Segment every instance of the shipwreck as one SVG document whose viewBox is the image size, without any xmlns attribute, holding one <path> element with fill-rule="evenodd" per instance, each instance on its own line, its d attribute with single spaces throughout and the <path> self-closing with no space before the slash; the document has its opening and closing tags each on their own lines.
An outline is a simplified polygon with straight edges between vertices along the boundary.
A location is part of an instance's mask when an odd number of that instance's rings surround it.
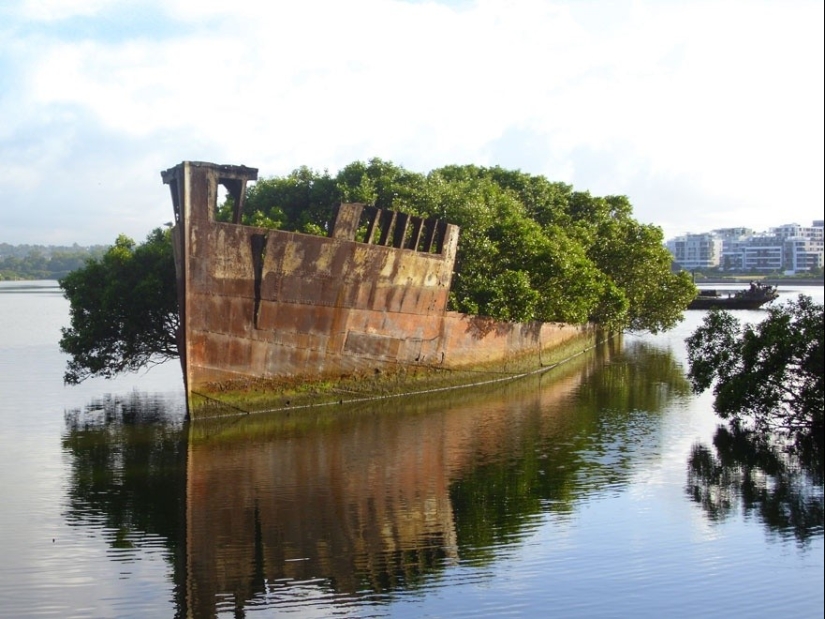
<svg viewBox="0 0 825 619">
<path fill-rule="evenodd" d="M 698 294 L 688 307 L 689 310 L 708 310 L 712 309 L 735 310 L 754 310 L 759 309 L 764 305 L 778 298 L 779 294 L 776 286 L 766 285 L 756 282 L 752 282 L 749 288 L 726 293 L 715 289 L 700 289 Z"/>
<path fill-rule="evenodd" d="M 593 346 L 597 334 L 592 326 L 555 323 L 509 323 L 447 311 L 459 235 L 459 227 L 440 220 L 422 218 L 360 204 L 339 204 L 326 237 L 243 225 L 241 221 L 246 185 L 257 178 L 257 168 L 186 161 L 161 173 L 163 181 L 170 188 L 174 212 L 173 233 L 180 317 L 179 347 L 190 417 L 288 408 L 500 380 L 548 368 Z M 231 222 L 217 221 L 219 186 L 232 197 L 234 210 Z"/>
</svg>

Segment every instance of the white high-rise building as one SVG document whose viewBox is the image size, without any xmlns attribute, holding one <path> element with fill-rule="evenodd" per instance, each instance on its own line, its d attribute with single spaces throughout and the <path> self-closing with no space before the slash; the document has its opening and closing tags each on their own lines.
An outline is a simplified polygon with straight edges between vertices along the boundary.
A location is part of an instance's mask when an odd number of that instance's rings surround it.
<svg viewBox="0 0 825 619">
<path fill-rule="evenodd" d="M 715 268 L 719 266 L 722 254 L 723 240 L 710 233 L 689 234 L 667 241 L 667 247 L 673 255 L 676 262 L 684 269 Z"/>
<path fill-rule="evenodd" d="M 742 270 L 744 262 L 744 248 L 747 244 L 748 240 L 754 236 L 755 232 L 753 229 L 744 227 L 738 227 L 734 228 L 726 228 L 714 230 L 710 233 L 722 239 L 723 243 L 722 253 L 720 263 L 720 268 L 727 271 L 734 270 Z"/>
<path fill-rule="evenodd" d="M 674 257 L 674 261 L 684 269 L 720 268 L 727 271 L 764 272 L 783 272 L 791 274 L 823 267 L 823 220 L 814 220 L 812 226 L 803 226 L 796 224 L 788 224 L 772 228 L 766 233 L 756 233 L 751 229 L 743 227 L 718 229 L 709 233 L 684 235 L 667 241 L 666 245 Z"/>
</svg>

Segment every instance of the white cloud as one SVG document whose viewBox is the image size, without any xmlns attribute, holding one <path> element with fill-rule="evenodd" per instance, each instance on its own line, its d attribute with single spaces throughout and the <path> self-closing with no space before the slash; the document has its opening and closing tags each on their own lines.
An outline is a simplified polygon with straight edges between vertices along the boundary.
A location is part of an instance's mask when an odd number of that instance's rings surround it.
<svg viewBox="0 0 825 619">
<path fill-rule="evenodd" d="M 23 0 L 20 7 L 20 16 L 26 19 L 38 21 L 57 21 L 75 17 L 90 17 L 105 8 L 117 4 L 118 0 Z"/>
<path fill-rule="evenodd" d="M 815 2 L 566 2 L 485 0 L 454 5 L 378 0 L 237 3 L 180 0 L 160 4 L 142 3 L 141 20 L 125 13 L 133 4 L 110 2 L 28 2 L 22 8 L 28 19 L 51 20 L 50 31 L 12 26 L 13 38 L 0 52 L 14 70 L 0 100 L 3 177 L 19 200 L 43 200 L 51 190 L 45 179 L 61 166 L 80 176 L 100 173 L 76 164 L 95 161 L 138 175 L 140 165 L 161 165 L 139 176 L 154 180 L 158 170 L 188 158 L 254 165 L 265 175 L 284 173 L 300 165 L 333 170 L 353 160 L 379 156 L 422 172 L 451 162 L 516 167 L 598 193 L 628 194 L 639 218 L 676 233 L 701 221 L 768 227 L 779 209 L 804 223 L 821 211 L 823 199 L 823 46 L 822 5 Z M 86 19 L 88 34 L 62 33 L 60 19 Z M 130 206 L 157 188 L 134 183 Z M 130 234 L 140 237 L 160 222 L 150 222 L 138 210 L 143 229 Z M 78 200 L 73 207 L 78 218 L 93 205 Z M 106 148 L 110 153 L 86 153 L 87 145 Z"/>
</svg>

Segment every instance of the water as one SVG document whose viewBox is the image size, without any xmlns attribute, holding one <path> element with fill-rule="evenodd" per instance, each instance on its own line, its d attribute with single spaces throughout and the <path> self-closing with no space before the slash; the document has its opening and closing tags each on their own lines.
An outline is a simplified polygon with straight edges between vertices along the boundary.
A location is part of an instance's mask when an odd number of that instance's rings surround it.
<svg viewBox="0 0 825 619">
<path fill-rule="evenodd" d="M 57 348 L 61 327 L 68 325 L 68 305 L 53 282 L 0 283 L 0 617 L 208 617 L 212 616 L 385 617 L 662 617 L 821 617 L 823 613 L 823 519 L 821 478 L 770 476 L 753 466 L 745 484 L 734 467 L 709 480 L 688 468 L 693 453 L 719 457 L 712 442 L 717 426 L 709 394 L 692 395 L 685 379 L 684 339 L 699 323 L 703 312 L 691 312 L 676 330 L 657 336 L 630 336 L 549 374 L 492 388 L 289 415 L 253 416 L 186 425 L 179 365 L 171 363 L 113 381 L 91 380 L 77 387 L 62 386 L 65 357 Z M 823 288 L 782 290 L 784 299 L 805 291 L 822 303 Z M 741 312 L 744 319 L 758 319 L 762 312 Z"/>
</svg>

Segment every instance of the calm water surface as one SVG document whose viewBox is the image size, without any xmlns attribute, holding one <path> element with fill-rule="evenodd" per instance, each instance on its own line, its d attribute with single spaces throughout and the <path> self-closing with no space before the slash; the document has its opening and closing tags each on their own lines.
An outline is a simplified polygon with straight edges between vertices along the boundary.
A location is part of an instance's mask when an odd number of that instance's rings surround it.
<svg viewBox="0 0 825 619">
<path fill-rule="evenodd" d="M 398 401 L 185 424 L 180 368 L 175 362 L 113 381 L 91 380 L 75 388 L 62 385 L 65 357 L 57 348 L 61 327 L 68 325 L 68 305 L 54 282 L 0 283 L 0 617 L 187 617 L 292 615 L 298 617 L 696 617 L 821 617 L 823 613 L 823 475 L 775 471 L 727 447 L 712 411 L 710 395 L 691 395 L 685 376 L 684 338 L 700 323 L 703 312 L 690 312 L 677 330 L 657 336 L 629 336 L 542 376 L 489 388 Z M 782 290 L 785 299 L 803 291 L 822 303 L 823 288 Z M 758 319 L 764 312 L 739 312 L 744 320 Z"/>
</svg>

